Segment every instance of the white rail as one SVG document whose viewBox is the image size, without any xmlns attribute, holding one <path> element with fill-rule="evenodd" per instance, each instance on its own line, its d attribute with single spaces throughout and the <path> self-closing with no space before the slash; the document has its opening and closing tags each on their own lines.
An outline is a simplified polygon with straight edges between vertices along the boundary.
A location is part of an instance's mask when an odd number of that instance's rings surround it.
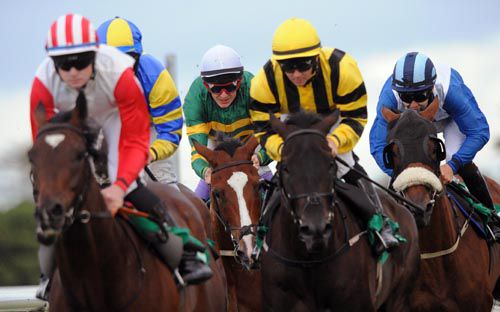
<svg viewBox="0 0 500 312">
<path fill-rule="evenodd" d="M 0 287 L 0 312 L 7 312 L 5 311 L 14 312 L 42 312 L 47 311 L 47 303 L 39 300 L 35 298 L 35 294 L 37 286 L 14 286 L 12 287 Z"/>
</svg>

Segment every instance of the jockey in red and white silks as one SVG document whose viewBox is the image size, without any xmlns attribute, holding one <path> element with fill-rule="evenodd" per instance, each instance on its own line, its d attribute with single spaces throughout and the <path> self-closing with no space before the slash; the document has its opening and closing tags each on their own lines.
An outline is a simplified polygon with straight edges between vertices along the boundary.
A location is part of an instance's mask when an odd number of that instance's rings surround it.
<svg viewBox="0 0 500 312">
<path fill-rule="evenodd" d="M 108 172 L 112 183 L 129 192 L 133 189 L 139 173 L 146 164 L 149 145 L 149 117 L 145 100 L 141 87 L 135 76 L 132 68 L 134 60 L 127 55 L 112 47 L 101 44 L 96 50 L 92 77 L 81 90 L 83 91 L 87 100 L 88 110 L 88 121 L 91 126 L 101 127 L 108 144 Z M 30 110 L 32 133 L 34 139 L 38 130 L 34 120 L 34 112 L 39 102 L 43 104 L 50 119 L 55 113 L 68 111 L 74 108 L 79 91 L 69 86 L 61 78 L 51 57 L 46 57 L 37 70 L 31 91 Z"/>
</svg>

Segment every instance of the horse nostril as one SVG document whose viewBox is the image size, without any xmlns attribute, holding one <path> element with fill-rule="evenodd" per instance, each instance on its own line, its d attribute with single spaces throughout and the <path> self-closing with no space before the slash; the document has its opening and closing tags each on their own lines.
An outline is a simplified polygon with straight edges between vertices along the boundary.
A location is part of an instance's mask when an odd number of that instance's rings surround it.
<svg viewBox="0 0 500 312">
<path fill-rule="evenodd" d="M 311 228 L 307 225 L 301 225 L 299 229 L 300 234 L 303 235 L 312 235 L 312 233 Z"/>
<path fill-rule="evenodd" d="M 64 211 L 64 209 L 62 205 L 58 203 L 55 203 L 50 210 L 52 216 L 57 217 L 59 217 L 63 215 Z"/>
<path fill-rule="evenodd" d="M 327 224 L 326 225 L 323 232 L 324 235 L 330 235 L 332 232 L 333 228 L 332 224 L 329 223 Z"/>
<path fill-rule="evenodd" d="M 430 212 L 432 209 L 434 205 L 434 202 L 429 202 L 428 204 L 427 202 L 426 208 L 426 212 Z"/>
</svg>

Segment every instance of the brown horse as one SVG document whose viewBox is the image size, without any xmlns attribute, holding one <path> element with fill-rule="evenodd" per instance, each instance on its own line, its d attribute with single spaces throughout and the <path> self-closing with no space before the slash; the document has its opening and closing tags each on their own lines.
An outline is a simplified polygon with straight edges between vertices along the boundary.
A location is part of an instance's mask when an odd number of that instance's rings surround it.
<svg viewBox="0 0 500 312">
<path fill-rule="evenodd" d="M 178 289 L 171 272 L 146 244 L 122 218 L 112 218 L 107 209 L 91 169 L 92 138 L 84 122 L 86 109 L 77 104 L 69 123 L 47 123 L 44 109 L 37 110 L 36 117 L 40 130 L 29 154 L 31 164 L 38 226 L 38 239 L 45 244 L 55 244 L 58 269 L 54 277 L 49 303 L 51 311 L 224 311 L 226 307 L 225 275 L 221 264 L 210 259 L 214 276 L 204 284 Z M 188 226 L 195 237 L 202 241 L 207 241 L 206 229 L 210 220 L 200 213 L 202 202 L 189 200 L 174 186 L 155 185 L 152 189 L 164 202 L 180 226 Z"/>
<path fill-rule="evenodd" d="M 326 135 L 339 117 L 338 111 L 322 120 L 317 115 L 299 114 L 292 116 L 285 124 L 273 117 L 271 122 L 272 127 L 284 140 L 278 172 L 280 181 L 281 203 L 272 220 L 271 229 L 266 238 L 268 250 L 262 257 L 263 305 L 265 311 L 374 311 L 378 310 L 401 311 L 408 309 L 408 296 L 418 269 L 418 250 L 416 225 L 410 213 L 391 199 L 383 197 L 384 212 L 399 223 L 402 235 L 408 240 L 392 252 L 384 265 L 378 262 L 368 242 L 365 227 L 349 209 L 349 202 L 338 194 L 339 187 L 348 187 L 336 178 L 337 166 L 327 142 Z"/>
<path fill-rule="evenodd" d="M 411 301 L 412 311 L 491 311 L 493 303 L 493 294 L 497 299 L 500 291 L 498 280 L 500 273 L 500 249 L 497 244 L 490 245 L 468 226 L 471 221 L 460 212 L 448 193 L 439 180 L 439 164 L 445 155 L 442 142 L 437 138 L 436 129 L 432 122 L 439 106 L 436 99 L 423 113 L 410 110 L 400 113 L 395 113 L 387 109 L 383 109 L 383 115 L 389 123 L 388 144 L 384 151 L 384 157 L 389 168 L 393 168 L 394 188 L 407 198 L 422 207 L 422 209 L 411 209 L 419 226 L 419 241 L 421 252 L 421 272 L 416 281 L 416 285 Z M 495 203 L 500 203 L 500 186 L 491 179 L 486 179 Z"/>
<path fill-rule="evenodd" d="M 213 236 L 222 255 L 228 283 L 229 305 L 229 311 L 260 311 L 261 305 L 261 276 L 259 270 L 250 270 L 256 267 L 251 255 L 255 245 L 255 231 L 259 220 L 261 200 L 259 194 L 259 175 L 251 160 L 250 160 L 258 143 L 254 137 L 250 137 L 244 144 L 237 140 L 219 143 L 215 149 L 211 150 L 195 141 L 194 146 L 200 155 L 206 158 L 213 169 L 211 177 L 211 205 L 210 209 L 213 227 Z"/>
</svg>

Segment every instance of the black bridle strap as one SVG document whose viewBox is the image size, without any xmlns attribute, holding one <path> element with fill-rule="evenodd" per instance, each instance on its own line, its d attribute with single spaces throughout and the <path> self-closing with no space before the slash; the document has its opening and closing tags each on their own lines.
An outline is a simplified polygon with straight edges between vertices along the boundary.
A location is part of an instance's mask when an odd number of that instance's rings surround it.
<svg viewBox="0 0 500 312">
<path fill-rule="evenodd" d="M 302 135 L 309 134 L 318 135 L 326 139 L 326 135 L 322 132 L 316 129 L 300 129 L 289 134 L 286 138 L 284 144 L 285 144 L 295 138 Z"/>
<path fill-rule="evenodd" d="M 421 210 L 422 208 L 395 192 L 387 188 L 375 181 L 370 178 L 363 172 L 351 166 L 346 162 L 340 158 L 336 156 L 335 160 L 352 170 L 359 174 L 361 177 L 368 181 L 372 183 L 386 192 L 393 197 L 403 202 L 407 205 L 415 209 Z"/>
<path fill-rule="evenodd" d="M 253 165 L 253 162 L 249 160 L 236 160 L 238 161 L 233 161 L 226 163 L 222 164 L 218 166 L 212 170 L 212 174 L 216 173 L 216 172 L 229 168 L 241 165 Z"/>
</svg>

